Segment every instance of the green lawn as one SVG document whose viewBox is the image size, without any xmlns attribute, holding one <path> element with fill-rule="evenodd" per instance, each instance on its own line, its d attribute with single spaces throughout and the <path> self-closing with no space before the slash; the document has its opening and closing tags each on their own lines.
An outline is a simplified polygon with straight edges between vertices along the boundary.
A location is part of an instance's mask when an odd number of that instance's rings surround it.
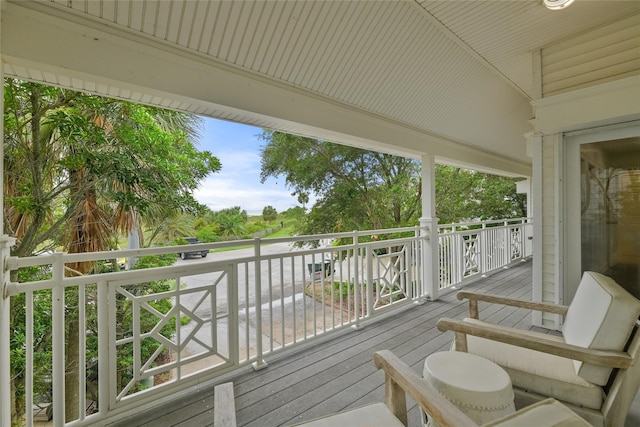
<svg viewBox="0 0 640 427">
<path fill-rule="evenodd" d="M 291 226 L 286 226 L 283 228 L 278 227 L 276 232 L 265 236 L 261 239 L 277 238 L 282 237 L 288 237 L 293 235 L 293 230 L 294 228 L 292 224 Z M 212 253 L 219 252 L 223 252 L 240 249 L 244 249 L 253 247 L 252 243 L 246 245 L 236 246 L 211 250 Z M 276 226 L 272 227 L 276 229 Z"/>
</svg>

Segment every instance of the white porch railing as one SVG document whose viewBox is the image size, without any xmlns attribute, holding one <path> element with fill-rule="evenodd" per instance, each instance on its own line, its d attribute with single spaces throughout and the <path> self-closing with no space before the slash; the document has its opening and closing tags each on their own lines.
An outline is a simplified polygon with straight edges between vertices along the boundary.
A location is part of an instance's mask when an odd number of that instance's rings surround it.
<svg viewBox="0 0 640 427">
<path fill-rule="evenodd" d="M 192 250 L 229 248 L 249 243 L 251 248 L 230 252 L 214 252 L 206 258 L 181 261 L 168 267 L 67 277 L 65 263 L 162 254 L 180 251 L 176 247 L 79 254 L 63 254 L 9 259 L 9 269 L 15 272 L 32 267 L 50 279 L 9 283 L 8 294 L 18 308 L 14 323 L 24 321 L 24 331 L 1 323 L 2 333 L 23 334 L 25 345 L 14 353 L 14 371 L 23 373 L 25 402 L 32 402 L 34 410 L 26 410 L 25 424 L 30 427 L 40 412 L 52 407 L 54 426 L 102 424 L 128 411 L 245 366 L 264 367 L 269 356 L 319 338 L 346 327 L 360 328 L 362 322 L 433 295 L 422 279 L 421 246 L 429 243 L 419 227 L 397 229 L 206 244 L 188 247 Z M 529 255 L 523 237 L 529 222 L 522 220 L 500 224 L 480 224 L 481 229 L 460 231 L 461 225 L 443 227 L 440 237 L 441 275 L 440 290 Z M 79 409 L 65 422 L 65 395 L 72 396 Z M 295 249 L 295 242 L 320 242 L 317 248 Z M 75 370 L 77 383 L 69 380 Z"/>
<path fill-rule="evenodd" d="M 529 218 L 457 224 L 451 224 L 439 225 L 438 234 L 439 240 L 438 244 L 440 279 L 439 290 L 445 290 L 508 265 L 512 262 L 532 256 L 532 224 Z"/>
</svg>

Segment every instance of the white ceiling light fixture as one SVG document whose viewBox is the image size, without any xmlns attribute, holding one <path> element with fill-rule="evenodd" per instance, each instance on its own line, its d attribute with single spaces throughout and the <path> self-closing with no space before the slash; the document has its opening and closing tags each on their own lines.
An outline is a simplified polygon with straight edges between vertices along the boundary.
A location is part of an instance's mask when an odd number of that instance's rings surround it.
<svg viewBox="0 0 640 427">
<path fill-rule="evenodd" d="M 549 9 L 554 10 L 560 10 L 565 8 L 572 4 L 575 0 L 543 0 L 544 5 Z"/>
</svg>

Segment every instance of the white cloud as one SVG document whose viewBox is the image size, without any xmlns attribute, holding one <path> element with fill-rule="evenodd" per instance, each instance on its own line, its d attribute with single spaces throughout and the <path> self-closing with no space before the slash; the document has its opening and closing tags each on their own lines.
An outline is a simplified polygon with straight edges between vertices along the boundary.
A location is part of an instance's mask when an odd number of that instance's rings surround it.
<svg viewBox="0 0 640 427">
<path fill-rule="evenodd" d="M 258 183 L 254 185 L 239 185 L 239 181 L 214 176 L 206 179 L 201 187 L 193 193 L 196 199 L 200 202 L 206 205 L 214 211 L 235 206 L 239 206 L 251 213 L 260 213 L 265 206 L 272 206 L 279 212 L 286 210 L 296 205 L 295 198 L 291 196 L 290 192 L 285 189 L 273 188 L 271 186 Z"/>
<path fill-rule="evenodd" d="M 260 171 L 260 163 L 261 159 L 259 153 L 248 151 L 225 151 L 215 155 L 219 158 L 222 164 L 222 168 L 220 174 L 226 174 L 231 175 L 242 174 L 244 175 L 248 173 L 253 174 L 259 177 Z"/>
<path fill-rule="evenodd" d="M 261 133 L 261 129 L 229 122 L 210 119 L 205 119 L 205 127 L 199 148 L 208 150 L 221 161 L 222 167 L 220 172 L 211 175 L 205 179 L 199 189 L 194 192 L 194 198 L 214 211 L 235 206 L 239 206 L 253 214 L 259 214 L 265 206 L 272 206 L 279 212 L 286 210 L 297 205 L 297 201 L 286 188 L 284 177 L 277 179 L 269 178 L 263 185 L 260 181 L 260 146 L 264 143 L 255 136 Z"/>
</svg>

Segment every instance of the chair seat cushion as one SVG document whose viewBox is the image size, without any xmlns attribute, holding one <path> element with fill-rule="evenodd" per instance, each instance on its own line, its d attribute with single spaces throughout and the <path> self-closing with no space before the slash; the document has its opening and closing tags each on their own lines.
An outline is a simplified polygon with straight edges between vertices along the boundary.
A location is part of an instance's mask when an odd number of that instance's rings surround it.
<svg viewBox="0 0 640 427">
<path fill-rule="evenodd" d="M 395 427 L 404 427 L 404 424 L 394 416 L 390 409 L 383 403 L 377 403 L 315 419 L 301 424 L 297 424 L 298 427 L 337 427 L 341 426 L 358 427 L 370 427 L 374 426 Z"/>
<path fill-rule="evenodd" d="M 506 370 L 510 377 L 514 387 L 534 392 L 568 402 L 594 409 L 600 409 L 604 398 L 602 389 L 577 375 L 572 360 L 537 351 L 472 336 L 467 336 L 468 352 L 489 359 Z M 562 337 L 543 334 L 530 331 L 523 331 L 535 339 L 537 335 L 562 341 Z M 474 319 L 464 319 L 468 323 L 483 324 L 484 322 Z"/>
<path fill-rule="evenodd" d="M 545 399 L 545 400 L 524 408 L 515 413 L 485 425 L 485 427 L 537 427 L 542 426 L 567 427 L 590 427 L 589 423 L 566 407 L 554 399 Z"/>
</svg>

